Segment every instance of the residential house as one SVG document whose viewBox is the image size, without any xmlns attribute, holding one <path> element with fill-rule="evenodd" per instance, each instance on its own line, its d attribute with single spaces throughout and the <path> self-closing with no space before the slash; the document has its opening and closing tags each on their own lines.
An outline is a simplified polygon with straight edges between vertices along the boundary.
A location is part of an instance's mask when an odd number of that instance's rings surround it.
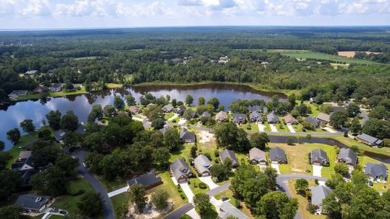
<svg viewBox="0 0 390 219">
<path fill-rule="evenodd" d="M 66 133 L 66 132 L 62 130 L 57 130 L 59 131 L 55 132 L 54 137 L 56 140 L 58 142 L 62 144 L 63 144 L 63 141 L 62 140 Z"/>
<path fill-rule="evenodd" d="M 249 159 L 250 163 L 255 164 L 260 164 L 265 165 L 267 164 L 267 160 L 265 152 L 259 149 L 254 147 L 249 152 Z"/>
<path fill-rule="evenodd" d="M 269 151 L 270 159 L 272 163 L 279 163 L 279 164 L 283 163 L 287 163 L 287 157 L 285 153 L 281 148 L 277 147 L 276 147 L 274 148 L 273 148 Z"/>
<path fill-rule="evenodd" d="M 382 163 L 378 164 L 371 163 L 367 163 L 365 166 L 365 174 L 369 177 L 371 181 L 387 181 L 387 178 L 388 174 L 386 166 Z"/>
<path fill-rule="evenodd" d="M 341 148 L 337 158 L 339 162 L 341 162 L 345 163 L 350 166 L 356 166 L 358 162 L 358 157 L 356 153 L 352 150 L 349 148 Z"/>
<path fill-rule="evenodd" d="M 24 96 L 27 95 L 28 91 L 26 90 L 15 90 L 13 91 L 8 95 L 9 99 L 14 100 L 18 100 L 16 99 L 20 96 Z"/>
<path fill-rule="evenodd" d="M 45 209 L 49 203 L 51 199 L 49 196 L 43 196 L 31 194 L 27 194 L 23 195 L 20 195 L 16 201 L 15 204 L 15 206 L 22 208 L 25 212 L 30 213 L 40 213 L 44 212 Z"/>
<path fill-rule="evenodd" d="M 317 211 L 316 209 L 316 214 L 327 214 L 326 209 L 325 211 L 322 207 L 322 203 L 326 196 L 332 192 L 333 191 L 329 188 L 325 186 L 321 185 L 322 186 L 318 186 L 312 187 L 310 188 L 312 196 L 311 197 L 311 204 L 318 207 Z"/>
<path fill-rule="evenodd" d="M 180 140 L 185 143 L 195 143 L 196 141 L 196 137 L 195 133 L 188 131 L 187 130 L 185 127 L 182 127 L 180 133 Z"/>
<path fill-rule="evenodd" d="M 186 110 L 186 107 L 183 105 L 179 105 L 181 106 L 178 106 L 175 110 L 176 113 L 182 116 Z"/>
<path fill-rule="evenodd" d="M 247 216 L 238 209 L 228 202 L 222 202 L 219 208 L 220 208 L 219 211 L 220 209 L 217 219 L 226 219 L 230 218 L 245 219 L 249 219 L 249 217 Z"/>
<path fill-rule="evenodd" d="M 312 164 L 325 166 L 329 166 L 329 159 L 326 153 L 326 152 L 321 149 L 314 149 L 310 154 L 310 163 Z"/>
<path fill-rule="evenodd" d="M 305 122 L 309 123 L 313 128 L 315 128 L 319 127 L 320 123 L 320 122 L 317 118 L 311 117 L 307 117 L 309 118 L 306 118 Z"/>
<path fill-rule="evenodd" d="M 39 70 L 28 70 L 30 71 L 26 71 L 25 74 L 26 75 L 33 75 L 39 72 L 37 71 Z"/>
<path fill-rule="evenodd" d="M 184 160 L 177 158 L 170 166 L 170 174 L 174 176 L 178 183 L 184 183 L 188 182 L 188 178 L 193 176 L 193 174 L 190 168 L 186 162 Z"/>
<path fill-rule="evenodd" d="M 198 114 L 194 111 L 190 109 L 186 109 L 186 110 L 183 115 L 185 114 L 186 116 L 189 115 L 191 119 L 192 118 L 195 118 L 197 115 Z"/>
<path fill-rule="evenodd" d="M 211 167 L 211 163 L 209 159 L 206 156 L 202 154 L 201 154 L 197 156 L 194 161 L 194 166 L 198 173 L 202 176 L 211 176 L 209 168 Z"/>
<path fill-rule="evenodd" d="M 255 105 L 253 106 L 248 106 L 249 113 L 250 112 L 260 112 L 260 106 L 259 105 Z"/>
<path fill-rule="evenodd" d="M 365 144 L 372 146 L 381 146 L 383 145 L 383 141 L 379 139 L 374 137 L 367 134 L 366 134 L 363 133 L 359 135 L 355 138 L 359 141 Z"/>
<path fill-rule="evenodd" d="M 330 115 L 328 114 L 323 113 L 319 113 L 316 118 L 321 122 L 325 124 L 331 123 L 330 122 Z"/>
<path fill-rule="evenodd" d="M 217 113 L 215 117 L 215 120 L 218 122 L 222 122 L 227 120 L 228 116 L 226 112 L 222 111 L 221 111 Z"/>
<path fill-rule="evenodd" d="M 49 90 L 46 86 L 40 85 L 32 91 L 35 93 L 43 93 L 48 91 Z"/>
<path fill-rule="evenodd" d="M 151 123 L 148 118 L 145 118 L 142 120 L 143 126 L 146 130 L 147 129 L 151 128 Z"/>
<path fill-rule="evenodd" d="M 272 111 L 272 112 L 267 115 L 267 119 L 268 123 L 273 124 L 275 124 L 279 122 L 279 119 L 277 115 Z"/>
<path fill-rule="evenodd" d="M 140 176 L 132 179 L 127 182 L 128 186 L 130 187 L 133 185 L 138 184 L 143 186 L 147 189 L 149 189 L 157 186 L 163 183 L 161 179 L 161 178 L 156 176 L 155 173 L 147 173 L 145 174 Z"/>
<path fill-rule="evenodd" d="M 229 56 L 223 56 L 219 58 L 218 63 L 223 64 L 225 64 L 229 62 L 231 60 L 227 57 Z"/>
<path fill-rule="evenodd" d="M 208 112 L 207 111 L 203 112 L 203 114 L 199 117 L 201 118 L 205 117 L 206 118 L 210 118 L 211 116 L 212 115 Z"/>
<path fill-rule="evenodd" d="M 261 111 L 263 114 L 267 114 L 268 112 L 268 108 L 265 106 L 264 106 Z"/>
<path fill-rule="evenodd" d="M 241 124 L 247 123 L 246 122 L 246 115 L 244 114 L 233 114 L 233 120 L 231 120 L 235 123 L 240 125 Z"/>
<path fill-rule="evenodd" d="M 53 84 L 50 88 L 49 86 L 49 90 L 52 92 L 59 92 L 64 88 L 62 87 L 65 87 L 60 84 Z"/>
<path fill-rule="evenodd" d="M 290 114 L 288 114 L 282 118 L 284 119 L 284 120 L 286 124 L 294 124 L 296 121 L 294 117 Z"/>
<path fill-rule="evenodd" d="M 263 120 L 263 118 L 261 114 L 260 114 L 256 111 L 252 111 L 249 116 L 250 123 L 251 122 L 257 122 L 261 123 Z"/>
<path fill-rule="evenodd" d="M 131 106 L 130 105 L 129 110 L 132 114 L 137 114 L 141 111 L 140 110 L 137 106 Z"/>
<path fill-rule="evenodd" d="M 166 105 L 162 108 L 163 112 L 168 113 L 172 112 L 174 108 L 171 104 L 167 104 L 169 105 Z"/>
<path fill-rule="evenodd" d="M 239 163 L 237 158 L 235 154 L 232 150 L 224 149 L 219 155 L 220 159 L 222 162 L 223 163 L 226 159 L 230 159 L 232 161 L 232 165 L 230 165 L 234 168 L 235 168 L 239 166 Z"/>
</svg>

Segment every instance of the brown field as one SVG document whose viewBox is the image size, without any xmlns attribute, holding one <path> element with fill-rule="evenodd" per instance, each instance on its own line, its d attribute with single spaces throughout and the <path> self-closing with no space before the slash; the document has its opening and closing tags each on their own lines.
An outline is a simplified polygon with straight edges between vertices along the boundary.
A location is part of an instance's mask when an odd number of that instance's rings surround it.
<svg viewBox="0 0 390 219">
<path fill-rule="evenodd" d="M 355 54 L 356 51 L 341 51 L 337 53 L 339 54 L 337 55 L 346 57 L 350 58 L 353 58 Z M 371 52 L 365 51 L 366 54 L 373 54 L 371 53 L 376 54 L 380 54 L 380 52 Z"/>
</svg>

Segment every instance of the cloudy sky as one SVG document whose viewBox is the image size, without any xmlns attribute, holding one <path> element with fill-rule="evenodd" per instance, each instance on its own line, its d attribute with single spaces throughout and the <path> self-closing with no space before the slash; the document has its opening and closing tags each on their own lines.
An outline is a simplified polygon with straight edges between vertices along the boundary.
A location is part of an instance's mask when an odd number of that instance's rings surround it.
<svg viewBox="0 0 390 219">
<path fill-rule="evenodd" d="M 360 25 L 390 25 L 390 0 L 0 0 L 0 29 L 73 28 L 96 28 L 166 26 L 202 26 L 216 25 L 220 26 L 227 25 L 281 25 L 285 26 L 298 25 L 323 25 L 327 26 Z"/>
</svg>

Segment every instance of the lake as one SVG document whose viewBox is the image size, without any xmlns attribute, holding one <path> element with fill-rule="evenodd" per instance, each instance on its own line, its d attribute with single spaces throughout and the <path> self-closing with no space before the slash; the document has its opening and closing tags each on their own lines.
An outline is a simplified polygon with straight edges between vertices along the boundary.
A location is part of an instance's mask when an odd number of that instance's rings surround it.
<svg viewBox="0 0 390 219">
<path fill-rule="evenodd" d="M 128 89 L 115 89 L 104 91 L 95 92 L 88 94 L 55 98 L 51 98 L 47 100 L 33 100 L 18 102 L 13 105 L 0 109 L 0 139 L 6 143 L 6 150 L 12 147 L 12 143 L 7 140 L 6 134 L 8 130 L 19 127 L 19 123 L 26 119 L 32 119 L 36 127 L 41 127 L 46 120 L 45 115 L 52 110 L 59 110 L 63 114 L 72 109 L 78 117 L 80 121 L 86 121 L 93 104 L 101 104 L 103 107 L 108 104 L 113 104 L 114 96 L 118 95 L 124 98 L 124 96 L 131 93 L 138 102 L 140 97 L 148 92 L 157 97 L 169 95 L 171 100 L 175 98 L 184 102 L 187 95 L 193 95 L 195 105 L 199 97 L 203 97 L 207 100 L 213 97 L 218 98 L 220 102 L 227 110 L 230 103 L 240 99 L 259 99 L 267 101 L 271 100 L 272 96 L 276 94 L 271 92 L 261 92 L 253 89 L 247 86 L 226 84 L 208 84 L 204 85 L 172 86 L 157 85 L 153 86 L 135 86 Z M 282 100 L 286 100 L 284 94 L 278 94 Z"/>
</svg>

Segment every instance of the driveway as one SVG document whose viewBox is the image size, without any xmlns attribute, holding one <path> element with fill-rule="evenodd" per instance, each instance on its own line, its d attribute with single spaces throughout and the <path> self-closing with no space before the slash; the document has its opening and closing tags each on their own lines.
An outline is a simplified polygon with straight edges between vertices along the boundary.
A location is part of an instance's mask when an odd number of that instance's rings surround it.
<svg viewBox="0 0 390 219">
<path fill-rule="evenodd" d="M 129 188 L 129 186 L 125 186 L 125 187 L 115 190 L 109 193 L 108 192 L 108 197 L 110 197 L 110 198 L 123 193 L 127 192 Z"/>
<path fill-rule="evenodd" d="M 277 174 L 281 174 L 280 171 L 279 164 L 271 163 L 271 167 L 275 169 L 277 172 Z"/>
<path fill-rule="evenodd" d="M 201 219 L 200 215 L 196 212 L 195 208 L 192 209 L 185 214 L 189 215 L 192 219 Z"/>
<path fill-rule="evenodd" d="M 291 124 L 287 124 L 287 127 L 291 133 L 296 133 L 296 132 Z"/>
<path fill-rule="evenodd" d="M 269 124 L 271 129 L 271 132 L 278 132 L 278 131 L 276 127 L 274 124 Z"/>
<path fill-rule="evenodd" d="M 188 183 L 183 183 L 179 184 L 186 196 L 187 196 L 188 200 L 189 203 L 193 203 L 193 199 L 194 195 Z"/>
<path fill-rule="evenodd" d="M 214 197 L 212 196 L 210 199 L 210 203 L 215 206 L 217 213 L 220 213 L 220 207 L 223 202 L 222 200 L 218 200 Z"/>
<path fill-rule="evenodd" d="M 187 121 L 188 120 L 184 119 L 181 118 L 178 123 L 178 125 L 184 125 Z"/>
<path fill-rule="evenodd" d="M 264 132 L 264 131 L 266 127 L 264 124 L 258 123 L 258 126 L 259 132 Z"/>
<path fill-rule="evenodd" d="M 167 121 L 171 121 L 177 118 L 179 115 L 175 113 L 173 117 L 169 118 Z"/>
<path fill-rule="evenodd" d="M 212 189 L 205 194 L 208 194 L 209 196 L 213 196 L 219 193 L 229 189 L 229 188 L 231 184 L 232 183 L 228 182 L 224 184 L 220 186 L 219 186 L 216 188 Z"/>
<path fill-rule="evenodd" d="M 183 215 L 190 211 L 190 210 L 194 209 L 194 208 L 193 204 L 189 203 L 186 204 L 178 209 L 177 209 L 169 214 L 169 215 L 166 216 L 165 219 L 175 219 L 179 218 Z"/>
<path fill-rule="evenodd" d="M 207 184 L 210 190 L 216 188 L 220 186 L 213 182 L 213 181 L 211 177 L 212 176 L 208 176 L 206 177 L 198 177 L 203 183 Z"/>
<path fill-rule="evenodd" d="M 312 165 L 313 167 L 313 176 L 316 176 L 321 177 L 321 173 L 322 167 L 321 165 Z"/>
<path fill-rule="evenodd" d="M 338 131 L 330 127 L 324 127 L 323 129 L 331 133 L 338 133 Z"/>
</svg>

